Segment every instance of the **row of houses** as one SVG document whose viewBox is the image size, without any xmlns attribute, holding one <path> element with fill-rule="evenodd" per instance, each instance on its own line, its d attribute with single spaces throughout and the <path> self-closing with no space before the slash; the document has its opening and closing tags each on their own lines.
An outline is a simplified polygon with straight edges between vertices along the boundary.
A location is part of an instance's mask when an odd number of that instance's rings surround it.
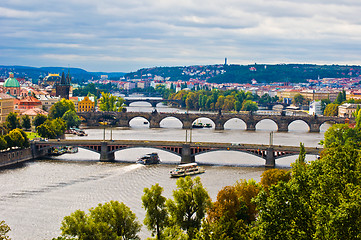
<svg viewBox="0 0 361 240">
<path fill-rule="evenodd" d="M 32 119 L 38 114 L 42 114 L 47 115 L 52 105 L 61 100 L 65 96 L 59 95 L 60 96 L 55 96 L 53 89 L 48 90 L 46 89 L 41 89 L 29 86 L 20 87 L 20 84 L 11 72 L 8 77 L 5 81 L 0 88 L 0 123 L 3 123 L 6 119 L 7 115 L 11 112 L 17 112 L 20 116 L 24 115 L 28 115 Z M 69 89 L 67 89 L 67 98 L 73 102 L 75 106 L 75 109 L 77 112 L 94 111 L 95 105 L 95 101 L 94 97 L 77 97 L 69 96 Z"/>
</svg>

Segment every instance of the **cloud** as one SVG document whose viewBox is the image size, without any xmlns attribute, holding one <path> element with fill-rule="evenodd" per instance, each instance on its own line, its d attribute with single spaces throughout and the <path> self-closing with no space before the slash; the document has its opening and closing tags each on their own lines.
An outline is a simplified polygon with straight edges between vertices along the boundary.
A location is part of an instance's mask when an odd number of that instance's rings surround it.
<svg viewBox="0 0 361 240">
<path fill-rule="evenodd" d="M 215 64 L 223 62 L 226 56 L 230 63 L 246 64 L 255 62 L 276 63 L 282 62 L 339 63 L 359 63 L 361 32 L 361 19 L 357 17 L 361 9 L 361 2 L 357 0 L 338 1 L 334 0 L 225 0 L 221 2 L 216 0 L 140 0 L 128 1 L 106 0 L 56 0 L 52 1 L 34 0 L 5 0 L 0 3 L 0 64 L 47 65 L 59 65 L 66 66 L 71 64 L 93 71 L 133 71 L 143 67 L 203 64 Z"/>
</svg>

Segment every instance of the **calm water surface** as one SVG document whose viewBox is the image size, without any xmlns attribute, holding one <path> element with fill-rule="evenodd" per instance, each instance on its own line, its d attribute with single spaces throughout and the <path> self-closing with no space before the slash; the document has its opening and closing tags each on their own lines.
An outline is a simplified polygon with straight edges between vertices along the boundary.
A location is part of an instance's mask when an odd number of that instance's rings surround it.
<svg viewBox="0 0 361 240">
<path fill-rule="evenodd" d="M 90 151 L 79 149 L 78 153 L 65 155 L 50 159 L 28 162 L 19 168 L 0 170 L 0 220 L 4 220 L 12 228 L 10 235 L 12 239 L 19 240 L 50 239 L 59 235 L 62 218 L 78 209 L 85 211 L 99 203 L 103 203 L 113 200 L 124 202 L 137 216 L 142 223 L 145 213 L 141 205 L 141 198 L 144 188 L 159 183 L 164 189 L 164 195 L 170 198 L 175 187 L 176 179 L 169 178 L 169 171 L 181 161 L 178 156 L 161 150 L 141 148 L 136 148 L 119 151 L 115 155 L 116 163 L 98 163 L 99 155 Z M 264 160 L 248 154 L 236 152 L 221 151 L 198 155 L 195 160 L 204 165 L 206 172 L 200 176 L 203 184 L 215 201 L 217 193 L 222 187 L 235 184 L 238 179 L 252 179 L 259 181 L 264 168 Z M 257 131 L 253 132 L 244 131 L 245 125 L 242 121 L 234 119 L 226 124 L 226 129 L 222 131 L 216 131 L 212 129 L 196 129 L 192 131 L 192 141 L 229 142 L 268 144 L 271 131 L 277 131 L 276 125 L 272 122 L 265 120 L 257 125 Z M 149 129 L 144 119 L 135 119 L 131 121 L 131 128 L 127 129 L 122 128 L 110 129 L 105 130 L 105 138 L 155 140 L 185 141 L 186 133 L 178 120 L 170 118 L 163 121 L 160 129 Z M 296 122 L 291 125 L 288 133 L 274 133 L 273 144 L 278 145 L 289 145 L 298 146 L 301 141 L 307 146 L 317 146 L 318 142 L 323 139 L 323 134 L 329 125 L 323 125 L 321 133 L 309 133 L 306 125 L 301 122 Z M 150 152 L 158 152 L 162 162 L 160 165 L 146 166 L 135 164 L 136 159 L 142 155 Z M 103 140 L 104 129 L 86 129 L 88 136 L 82 138 Z M 275 160 L 278 168 L 289 168 L 291 163 L 297 158 L 293 156 Z M 127 110 L 132 111 L 150 111 L 153 109 L 138 105 L 133 105 Z M 141 234 L 142 240 L 151 235 L 143 225 Z M 158 105 L 157 111 L 180 111 L 176 109 L 167 108 Z M 206 119 L 199 119 L 205 123 L 213 123 Z M 313 160 L 316 156 L 307 156 L 307 160 Z M 70 135 L 66 138 L 80 138 Z M 188 142 L 190 136 L 188 131 Z"/>
</svg>

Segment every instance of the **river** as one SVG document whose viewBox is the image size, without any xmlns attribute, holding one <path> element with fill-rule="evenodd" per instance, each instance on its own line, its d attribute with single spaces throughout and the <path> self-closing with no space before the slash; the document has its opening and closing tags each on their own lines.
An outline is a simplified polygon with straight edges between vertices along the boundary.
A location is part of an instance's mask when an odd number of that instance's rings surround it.
<svg viewBox="0 0 361 240">
<path fill-rule="evenodd" d="M 0 170 L 0 220 L 4 220 L 11 228 L 10 237 L 15 240 L 50 239 L 59 235 L 62 218 L 79 209 L 86 211 L 100 203 L 104 203 L 113 200 L 124 202 L 137 216 L 142 223 L 145 213 L 140 200 L 144 189 L 158 182 L 164 189 L 164 196 L 171 198 L 176 185 L 176 179 L 169 178 L 169 171 L 180 162 L 180 157 L 164 151 L 152 149 L 136 148 L 116 152 L 114 163 L 98 163 L 99 155 L 93 152 L 81 149 L 75 154 L 68 154 L 53 158 L 28 162 L 15 168 Z M 201 180 L 214 201 L 217 193 L 222 187 L 235 184 L 238 179 L 253 179 L 260 182 L 260 176 L 264 170 L 264 160 L 245 153 L 222 151 L 203 154 L 196 156 L 196 161 L 204 165 L 206 172 L 200 175 Z M 116 128 L 112 129 L 92 128 L 84 129 L 89 136 L 81 137 L 66 135 L 67 138 L 103 139 L 104 131 L 106 139 L 164 140 L 185 141 L 186 133 L 178 120 L 170 118 L 163 121 L 160 129 L 150 129 L 144 119 L 135 119 L 131 121 L 131 128 Z M 245 131 L 245 124 L 241 121 L 235 119 L 226 124 L 225 130 L 217 131 L 213 129 L 194 129 L 191 133 L 192 141 L 228 142 L 268 144 L 270 140 L 270 131 L 276 131 L 276 124 L 266 119 L 258 124 L 255 132 Z M 330 125 L 324 124 L 321 129 L 321 133 L 309 133 L 306 124 L 302 122 L 294 122 L 287 133 L 274 132 L 272 144 L 298 146 L 301 141 L 307 146 L 316 146 L 323 137 L 324 132 Z M 144 154 L 157 151 L 162 162 L 160 165 L 146 166 L 135 164 L 136 159 Z M 290 164 L 295 160 L 297 156 L 276 159 L 276 168 L 290 168 Z M 142 104 L 136 105 L 132 104 L 127 111 L 150 111 L 153 109 Z M 140 234 L 142 239 L 151 236 L 144 225 Z M 179 111 L 158 104 L 157 111 Z M 307 156 L 307 160 L 313 161 L 316 156 Z M 189 141 L 191 131 L 187 130 L 187 140 Z M 202 123 L 207 123 L 207 119 L 201 119 Z"/>
</svg>

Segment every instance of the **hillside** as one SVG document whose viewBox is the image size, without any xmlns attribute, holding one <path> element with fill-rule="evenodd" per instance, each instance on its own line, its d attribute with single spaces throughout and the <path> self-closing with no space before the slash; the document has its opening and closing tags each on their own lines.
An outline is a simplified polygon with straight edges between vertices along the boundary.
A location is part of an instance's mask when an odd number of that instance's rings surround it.
<svg viewBox="0 0 361 240">
<path fill-rule="evenodd" d="M 0 76 L 7 77 L 10 71 L 14 72 L 16 77 L 25 78 L 31 78 L 35 80 L 46 76 L 50 73 L 57 73 L 61 74 L 63 72 L 67 73 L 69 69 L 71 75 L 74 79 L 74 82 L 83 82 L 93 78 L 95 79 L 99 79 L 101 75 L 108 75 L 110 79 L 118 80 L 126 73 L 118 72 L 114 72 L 110 73 L 104 72 L 89 72 L 85 70 L 78 68 L 54 67 L 42 67 L 40 68 L 24 66 L 0 66 Z"/>
<path fill-rule="evenodd" d="M 280 82 L 303 82 L 308 79 L 331 78 L 358 77 L 361 73 L 361 66 L 322 65 L 302 64 L 280 64 L 274 65 L 255 64 L 251 65 L 217 65 L 199 66 L 177 67 L 159 67 L 143 69 L 125 75 L 126 78 L 133 79 L 144 79 L 150 75 L 154 76 L 169 77 L 171 81 L 183 80 L 187 80 L 196 78 L 202 80 L 207 80 L 208 82 L 221 83 L 250 83 L 252 79 L 256 80 L 263 83 Z"/>
</svg>

